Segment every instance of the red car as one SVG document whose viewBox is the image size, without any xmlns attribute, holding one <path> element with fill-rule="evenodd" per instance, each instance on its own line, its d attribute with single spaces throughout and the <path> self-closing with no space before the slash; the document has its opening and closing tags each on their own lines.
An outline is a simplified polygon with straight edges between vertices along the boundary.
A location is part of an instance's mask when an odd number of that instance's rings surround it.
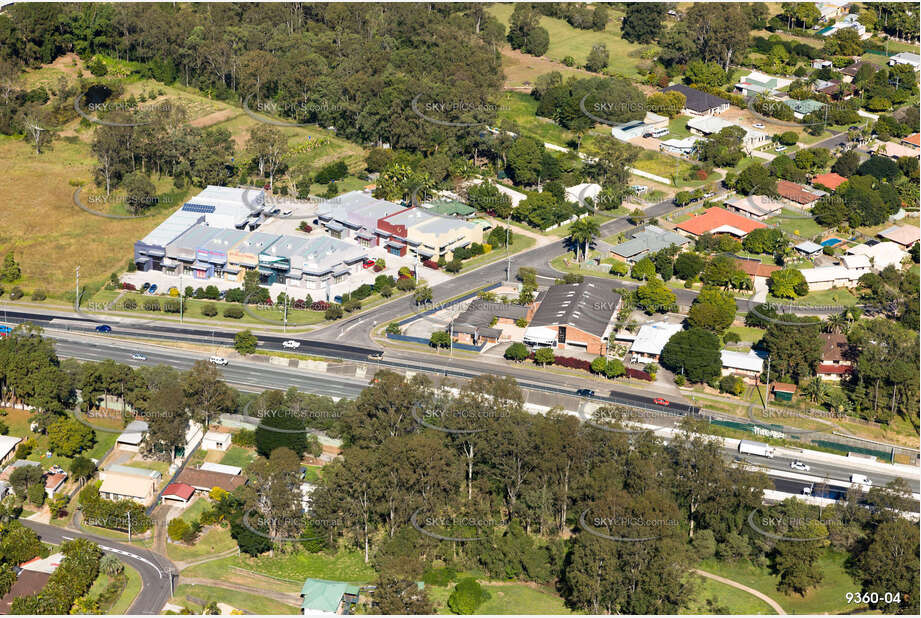
<svg viewBox="0 0 921 618">
<path fill-rule="evenodd" d="M 370 268 L 374 266 L 376 262 L 373 260 L 367 259 L 363 261 L 363 268 L 366 269 Z"/>
<path fill-rule="evenodd" d="M 661 398 L 655 398 L 653 402 L 661 406 L 668 406 L 670 402 L 666 400 Z"/>
</svg>

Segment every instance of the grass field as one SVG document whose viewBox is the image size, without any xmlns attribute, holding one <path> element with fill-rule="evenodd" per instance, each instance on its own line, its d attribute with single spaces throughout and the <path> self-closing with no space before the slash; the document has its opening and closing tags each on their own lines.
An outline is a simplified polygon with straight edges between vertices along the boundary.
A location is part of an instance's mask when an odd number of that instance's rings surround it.
<svg viewBox="0 0 921 618">
<path fill-rule="evenodd" d="M 789 613 L 825 614 L 849 613 L 854 607 L 847 604 L 844 593 L 860 589 L 844 570 L 845 553 L 827 550 L 819 561 L 819 567 L 824 576 L 823 582 L 817 587 L 807 592 L 804 596 L 783 594 L 777 591 L 778 576 L 771 573 L 768 568 L 759 568 L 747 563 L 729 564 L 712 559 L 704 561 L 700 566 L 701 569 L 733 580 L 753 588 L 774 599 Z"/>
<path fill-rule="evenodd" d="M 187 561 L 214 555 L 235 548 L 237 543 L 231 536 L 229 528 L 215 527 L 211 527 L 196 540 L 192 546 L 171 542 L 167 542 L 167 556 L 173 561 Z M 187 514 L 183 514 L 183 519 L 190 520 Z"/>
<path fill-rule="evenodd" d="M 302 582 L 307 577 L 362 583 L 373 581 L 376 576 L 375 571 L 364 562 L 362 553 L 355 551 L 342 551 L 336 554 L 301 552 L 289 554 L 279 554 L 274 557 L 264 556 L 253 558 L 238 556 L 220 559 L 195 566 L 185 570 L 182 574 L 192 577 L 201 577 L 219 579 L 236 567 L 278 578 Z"/>
<path fill-rule="evenodd" d="M 265 597 L 229 589 L 207 586 L 182 584 L 175 589 L 176 594 L 169 602 L 192 608 L 194 614 L 201 614 L 205 606 L 211 602 L 223 602 L 251 614 L 283 615 L 288 614 L 300 614 L 299 608 Z"/>
<path fill-rule="evenodd" d="M 845 288 L 811 291 L 806 295 L 791 301 L 795 304 L 824 305 L 854 305 L 858 302 L 858 298 L 849 290 Z M 774 297 L 769 294 L 766 302 L 782 304 L 789 304 L 791 299 L 781 299 Z"/>
<path fill-rule="evenodd" d="M 244 468 L 255 458 L 255 454 L 252 450 L 238 446 L 231 446 L 220 460 L 221 464 L 241 467 Z"/>
<path fill-rule="evenodd" d="M 494 614 L 499 615 L 515 614 L 524 615 L 555 615 L 572 613 L 565 605 L 563 600 L 549 588 L 532 586 L 519 583 L 491 583 L 480 582 L 491 597 L 477 609 L 477 614 L 486 615 Z M 430 586 L 426 588 L 429 598 L 434 602 L 438 614 L 450 614 L 454 613 L 447 607 L 447 600 L 453 589 L 453 585 L 448 586 Z"/>
<path fill-rule="evenodd" d="M 733 326 L 728 329 L 728 332 L 733 332 L 739 335 L 741 341 L 754 343 L 758 341 L 763 337 L 765 330 L 760 328 L 741 326 Z"/>
<path fill-rule="evenodd" d="M 605 43 L 610 55 L 610 63 L 606 71 L 611 74 L 618 74 L 630 77 L 638 77 L 637 62 L 641 60 L 638 55 L 641 49 L 648 48 L 653 51 L 656 47 L 632 44 L 620 38 L 620 23 L 623 13 L 615 10 L 609 10 L 610 17 L 605 31 L 582 30 L 572 27 L 564 20 L 544 16 L 540 18 L 540 25 L 547 29 L 550 40 L 549 48 L 545 56 L 552 60 L 561 61 L 567 56 L 573 56 L 576 66 L 583 67 L 594 44 Z M 514 7 L 510 4 L 495 4 L 486 9 L 507 27 Z"/>
<path fill-rule="evenodd" d="M 688 117 L 679 115 L 669 121 L 669 134 L 666 139 L 683 139 L 692 135 L 690 131 L 686 126 L 689 119 Z"/>
<path fill-rule="evenodd" d="M 44 456 L 48 449 L 48 438 L 47 434 L 32 433 L 30 427 L 32 420 L 32 414 L 26 410 L 4 408 L 5 415 L 0 416 L 0 419 L 9 426 L 9 435 L 35 439 L 36 445 L 32 452 L 27 458 L 28 460 L 40 462 L 45 470 L 54 465 L 60 465 L 68 470 L 72 458 L 55 455 L 48 457 Z M 111 432 L 95 431 L 96 441 L 93 448 L 81 454 L 87 457 L 98 459 L 114 445 L 118 435 Z"/>
<path fill-rule="evenodd" d="M 730 614 L 741 615 L 776 614 L 768 604 L 754 596 L 746 592 L 714 580 L 694 575 L 695 595 L 687 608 L 680 613 L 686 615 L 716 613 L 717 608 Z"/>
<path fill-rule="evenodd" d="M 802 238 L 811 239 L 824 233 L 825 229 L 817 223 L 811 218 L 800 218 L 804 216 L 797 211 L 783 208 L 782 213 L 787 216 L 781 217 L 775 217 L 768 220 L 769 224 L 774 225 L 789 235 L 795 235 Z"/>
<path fill-rule="evenodd" d="M 119 615 L 126 614 L 128 609 L 141 590 L 142 584 L 140 574 L 132 567 L 124 564 L 125 583 L 118 597 L 111 603 L 100 608 L 106 615 Z M 87 595 L 89 598 L 98 597 L 114 579 L 101 571 Z"/>
</svg>

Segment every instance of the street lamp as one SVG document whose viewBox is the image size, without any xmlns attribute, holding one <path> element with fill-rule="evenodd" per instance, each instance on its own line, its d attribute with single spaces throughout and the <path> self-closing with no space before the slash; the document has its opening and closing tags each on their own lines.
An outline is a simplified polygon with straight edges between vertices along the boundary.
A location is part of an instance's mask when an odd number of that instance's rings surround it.
<svg viewBox="0 0 921 618">
<path fill-rule="evenodd" d="M 179 286 L 180 310 L 180 323 L 184 322 L 183 321 L 183 274 L 180 270 L 179 281 Z"/>
</svg>

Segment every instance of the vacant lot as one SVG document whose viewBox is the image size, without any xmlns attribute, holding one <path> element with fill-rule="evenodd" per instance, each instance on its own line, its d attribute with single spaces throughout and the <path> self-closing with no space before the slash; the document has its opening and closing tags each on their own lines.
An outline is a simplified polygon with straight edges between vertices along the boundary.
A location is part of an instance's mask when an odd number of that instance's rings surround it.
<svg viewBox="0 0 921 618">
<path fill-rule="evenodd" d="M 479 607 L 476 613 L 481 615 L 498 614 L 531 614 L 535 615 L 568 614 L 572 613 L 565 605 L 563 600 L 551 588 L 512 582 L 480 582 L 491 597 Z M 447 600 L 454 588 L 454 584 L 447 586 L 427 586 L 428 595 L 435 605 L 438 614 L 450 614 L 454 613 L 447 607 Z"/>
</svg>

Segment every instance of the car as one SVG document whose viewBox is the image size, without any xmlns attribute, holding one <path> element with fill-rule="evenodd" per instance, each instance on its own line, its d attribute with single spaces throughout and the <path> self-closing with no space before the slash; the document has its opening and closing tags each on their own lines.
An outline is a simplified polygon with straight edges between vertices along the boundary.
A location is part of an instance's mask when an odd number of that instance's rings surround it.
<svg viewBox="0 0 921 618">
<path fill-rule="evenodd" d="M 282 343 L 282 344 L 284 348 L 295 349 L 299 347 L 300 346 L 300 342 L 293 340 L 287 340 Z"/>
<path fill-rule="evenodd" d="M 151 284 L 148 282 L 144 282 L 143 287 L 142 285 L 141 291 L 147 291 Z"/>
<path fill-rule="evenodd" d="M 372 360 L 378 360 L 382 358 L 383 357 L 383 353 L 382 351 L 378 351 L 376 352 L 372 352 L 372 353 L 368 355 L 368 358 Z"/>
<path fill-rule="evenodd" d="M 268 215 L 276 215 L 280 213 L 281 209 L 277 207 L 269 211 Z"/>
<path fill-rule="evenodd" d="M 791 469 L 797 470 L 803 472 L 807 472 L 811 469 L 808 465 L 798 460 L 794 460 L 790 465 Z"/>
<path fill-rule="evenodd" d="M 576 395 L 583 397 L 594 397 L 595 395 L 594 390 L 585 388 L 581 388 L 576 391 Z"/>
<path fill-rule="evenodd" d="M 293 212 L 293 210 L 291 209 L 286 209 L 281 212 L 282 216 L 290 216 Z"/>
<path fill-rule="evenodd" d="M 229 363 L 225 358 L 217 356 L 212 356 L 208 359 L 210 363 L 221 366 L 225 366 Z"/>
<path fill-rule="evenodd" d="M 661 406 L 667 406 L 669 405 L 669 401 L 662 398 L 654 398 L 654 403 Z"/>
<path fill-rule="evenodd" d="M 642 185 L 633 185 L 630 187 L 635 193 L 639 194 L 646 193 L 644 192 L 648 191 L 648 186 Z"/>
<path fill-rule="evenodd" d="M 707 199 L 716 195 L 716 193 L 714 192 L 706 192 L 702 197 L 703 199 Z"/>
<path fill-rule="evenodd" d="M 369 259 L 365 259 L 363 262 L 363 268 L 366 269 L 371 268 L 375 265 L 376 261 Z"/>
<path fill-rule="evenodd" d="M 787 147 L 783 145 L 777 145 L 774 150 L 777 152 L 781 152 L 785 151 Z"/>
<path fill-rule="evenodd" d="M 147 293 L 151 294 L 155 294 L 158 288 L 157 284 L 153 284 L 147 289 Z"/>
<path fill-rule="evenodd" d="M 110 333 L 112 330 L 111 326 L 104 324 L 102 324 L 95 327 L 96 332 L 105 333 Z"/>
<path fill-rule="evenodd" d="M 144 355 L 139 353 L 134 353 L 131 355 L 131 359 L 139 361 L 146 361 L 147 359 L 148 358 Z"/>
<path fill-rule="evenodd" d="M 754 123 L 753 126 L 754 128 L 759 129 L 764 129 L 765 127 L 766 126 L 762 123 Z"/>
</svg>

